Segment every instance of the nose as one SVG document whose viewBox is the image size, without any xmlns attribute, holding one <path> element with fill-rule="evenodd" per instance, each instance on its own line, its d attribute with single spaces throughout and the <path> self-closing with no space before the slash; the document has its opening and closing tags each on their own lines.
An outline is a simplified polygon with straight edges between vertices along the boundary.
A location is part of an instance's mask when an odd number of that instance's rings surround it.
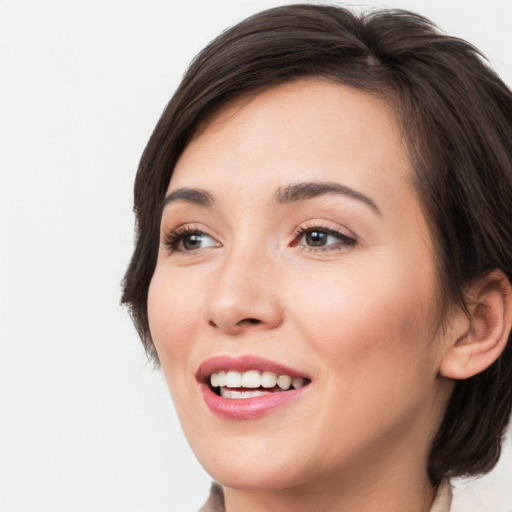
<svg viewBox="0 0 512 512">
<path fill-rule="evenodd" d="M 271 256 L 260 252 L 248 254 L 243 252 L 234 252 L 225 259 L 219 267 L 214 277 L 206 309 L 206 320 L 210 326 L 228 335 L 237 335 L 246 331 L 272 329 L 280 325 L 283 319 L 283 310 L 281 301 L 278 294 L 277 275 L 277 270 Z"/>
</svg>

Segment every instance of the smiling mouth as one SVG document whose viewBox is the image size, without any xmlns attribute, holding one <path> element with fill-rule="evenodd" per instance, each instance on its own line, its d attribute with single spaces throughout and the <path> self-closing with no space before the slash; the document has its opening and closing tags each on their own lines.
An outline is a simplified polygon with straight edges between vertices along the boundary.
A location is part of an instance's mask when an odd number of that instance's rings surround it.
<svg viewBox="0 0 512 512">
<path fill-rule="evenodd" d="M 280 374 L 270 371 L 248 370 L 250 371 L 240 372 L 232 370 L 224 370 L 211 373 L 208 380 L 210 388 L 215 394 L 223 398 L 230 399 L 244 399 L 268 395 L 276 393 L 281 393 L 306 386 L 311 382 L 310 379 L 303 377 L 295 377 L 285 374 Z"/>
</svg>

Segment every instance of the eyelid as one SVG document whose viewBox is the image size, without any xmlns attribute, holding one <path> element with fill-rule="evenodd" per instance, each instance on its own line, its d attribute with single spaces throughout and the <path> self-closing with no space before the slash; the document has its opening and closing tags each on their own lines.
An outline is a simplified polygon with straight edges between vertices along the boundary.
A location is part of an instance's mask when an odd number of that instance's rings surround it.
<svg viewBox="0 0 512 512">
<path fill-rule="evenodd" d="M 334 234 L 338 234 L 344 237 L 353 239 L 357 240 L 357 235 L 347 228 L 342 226 L 337 223 L 333 222 L 323 219 L 313 219 L 300 223 L 294 230 L 292 236 L 293 237 L 306 231 L 311 231 L 315 230 L 330 232 Z"/>
<path fill-rule="evenodd" d="M 189 224 L 182 224 L 175 227 L 164 230 L 162 229 L 160 242 L 163 248 L 170 253 L 179 252 L 184 252 L 191 254 L 213 247 L 220 247 L 221 245 L 219 241 L 202 226 L 194 223 Z M 177 245 L 182 242 L 184 238 L 191 235 L 204 235 L 214 241 L 215 243 L 207 247 L 189 250 L 177 249 Z"/>
<path fill-rule="evenodd" d="M 337 226 L 335 227 L 330 225 L 325 221 L 308 221 L 307 223 L 303 223 L 295 229 L 292 236 L 291 247 L 298 247 L 303 250 L 314 252 L 324 252 L 336 250 L 345 250 L 349 247 L 357 245 L 358 241 L 356 235 L 350 232 Z M 314 246 L 300 245 L 299 241 L 305 234 L 314 232 L 315 231 L 321 232 L 339 239 L 340 241 L 335 244 L 332 244 L 324 246 Z"/>
</svg>

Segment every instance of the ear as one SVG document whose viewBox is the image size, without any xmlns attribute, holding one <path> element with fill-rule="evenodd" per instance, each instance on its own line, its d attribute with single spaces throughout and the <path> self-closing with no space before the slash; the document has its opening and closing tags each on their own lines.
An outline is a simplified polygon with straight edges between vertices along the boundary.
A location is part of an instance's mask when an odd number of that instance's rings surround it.
<svg viewBox="0 0 512 512">
<path fill-rule="evenodd" d="M 510 282 L 501 270 L 493 270 L 492 272 L 473 283 L 466 296 L 470 316 L 463 321 L 457 322 L 459 330 L 442 356 L 440 368 L 440 372 L 443 376 L 454 379 L 466 379 L 483 371 L 499 358 L 507 343 L 512 323 L 512 290 Z"/>
</svg>

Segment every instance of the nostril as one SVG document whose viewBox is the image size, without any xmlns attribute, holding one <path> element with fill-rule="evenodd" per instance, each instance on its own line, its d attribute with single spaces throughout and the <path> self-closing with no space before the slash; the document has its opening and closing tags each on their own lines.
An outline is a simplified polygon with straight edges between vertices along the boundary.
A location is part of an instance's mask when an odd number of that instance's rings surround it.
<svg viewBox="0 0 512 512">
<path fill-rule="evenodd" d="M 253 318 L 248 318 L 238 322 L 241 323 L 246 322 L 252 324 L 257 324 L 261 323 L 261 320 Z"/>
<path fill-rule="evenodd" d="M 213 317 L 209 319 L 206 319 L 208 327 L 221 331 L 227 334 L 238 334 L 245 331 L 247 329 L 251 330 L 253 328 L 260 328 L 265 325 L 268 325 L 264 318 L 262 319 L 254 317 L 247 317 L 239 316 L 240 320 L 233 318 L 228 315 L 218 315 L 218 318 Z"/>
</svg>

